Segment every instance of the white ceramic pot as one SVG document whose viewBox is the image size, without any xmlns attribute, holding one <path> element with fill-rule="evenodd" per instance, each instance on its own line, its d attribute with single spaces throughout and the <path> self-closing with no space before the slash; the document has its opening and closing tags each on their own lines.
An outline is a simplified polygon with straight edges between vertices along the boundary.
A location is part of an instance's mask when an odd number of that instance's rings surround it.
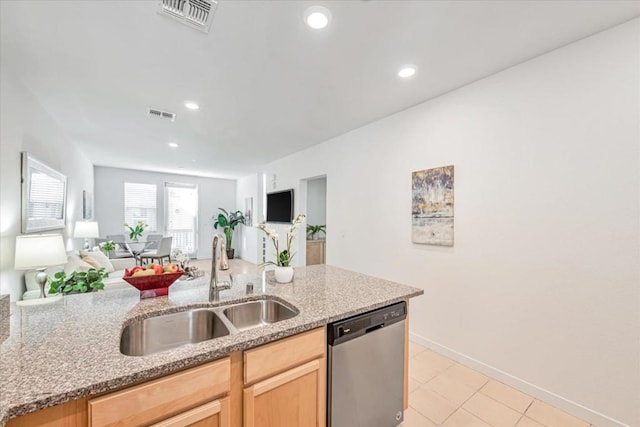
<svg viewBox="0 0 640 427">
<path fill-rule="evenodd" d="M 294 271 L 293 267 L 287 267 L 277 266 L 274 271 L 275 275 L 275 278 L 278 283 L 288 283 L 292 281 L 294 275 Z"/>
</svg>

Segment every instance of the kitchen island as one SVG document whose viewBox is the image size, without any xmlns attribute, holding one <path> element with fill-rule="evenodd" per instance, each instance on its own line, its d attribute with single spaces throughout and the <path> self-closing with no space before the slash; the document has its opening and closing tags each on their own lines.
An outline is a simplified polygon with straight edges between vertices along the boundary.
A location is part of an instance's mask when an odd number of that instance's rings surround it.
<svg viewBox="0 0 640 427">
<path fill-rule="evenodd" d="M 0 345 L 0 425 L 13 418 L 77 399 L 99 395 L 210 362 L 228 355 L 308 331 L 323 327 L 328 323 L 423 294 L 422 290 L 334 267 L 320 265 L 296 269 L 294 282 L 287 284 L 275 284 L 271 271 L 250 279 L 237 280 L 233 288 L 220 292 L 220 301 L 210 302 L 208 280 L 180 281 L 172 286 L 168 296 L 141 300 L 135 288 L 67 296 L 59 302 L 48 305 L 25 307 L 12 306 L 8 336 Z M 120 353 L 120 335 L 126 325 L 136 320 L 193 308 L 206 308 L 267 297 L 281 300 L 300 311 L 294 318 L 225 336 L 142 357 L 126 356 Z M 253 292 L 247 295 L 245 285 L 249 280 L 254 283 Z"/>
</svg>

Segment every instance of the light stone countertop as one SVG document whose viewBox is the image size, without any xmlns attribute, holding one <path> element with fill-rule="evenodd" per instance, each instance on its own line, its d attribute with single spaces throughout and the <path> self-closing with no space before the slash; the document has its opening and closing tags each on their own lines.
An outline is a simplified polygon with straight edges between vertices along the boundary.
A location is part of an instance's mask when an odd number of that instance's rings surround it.
<svg viewBox="0 0 640 427">
<path fill-rule="evenodd" d="M 423 294 L 420 289 L 325 265 L 318 265 L 296 269 L 294 281 L 289 284 L 275 284 L 272 271 L 261 275 L 239 275 L 232 289 L 220 292 L 220 302 L 210 304 L 207 278 L 177 282 L 169 288 L 169 296 L 140 300 L 137 289 L 111 290 L 81 295 L 66 296 L 61 301 L 47 305 L 19 307 L 11 305 L 9 331 L 1 325 L 7 338 L 0 343 L 0 427 L 9 419 L 81 397 L 95 395 L 167 374 L 271 341 L 325 325 L 330 322 Z M 210 307 L 264 297 L 266 295 L 283 300 L 299 310 L 299 314 L 293 318 L 262 327 L 143 357 L 123 356 L 119 350 L 120 334 L 125 325 L 133 320 L 196 307 Z M 245 295 L 246 282 L 254 282 L 254 294 Z"/>
</svg>

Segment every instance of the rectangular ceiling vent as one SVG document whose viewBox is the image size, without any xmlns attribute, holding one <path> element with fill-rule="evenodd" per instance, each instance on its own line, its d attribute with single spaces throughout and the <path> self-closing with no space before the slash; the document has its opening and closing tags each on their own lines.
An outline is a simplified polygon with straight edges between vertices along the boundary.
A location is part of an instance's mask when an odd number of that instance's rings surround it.
<svg viewBox="0 0 640 427">
<path fill-rule="evenodd" d="M 168 16 L 185 24 L 191 27 L 207 33 L 209 32 L 217 4 L 217 0 L 162 0 L 159 4 L 161 14 Z"/>
<path fill-rule="evenodd" d="M 176 121 L 175 120 L 176 114 L 171 112 L 164 111 L 152 108 L 148 108 L 148 113 L 149 117 L 154 117 L 164 119 L 166 119 L 172 122 Z"/>
</svg>

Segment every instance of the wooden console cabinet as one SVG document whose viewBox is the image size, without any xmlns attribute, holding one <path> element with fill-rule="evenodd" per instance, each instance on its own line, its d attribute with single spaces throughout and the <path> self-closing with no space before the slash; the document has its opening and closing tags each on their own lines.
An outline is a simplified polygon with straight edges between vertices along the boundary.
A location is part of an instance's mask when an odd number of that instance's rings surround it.
<svg viewBox="0 0 640 427">
<path fill-rule="evenodd" d="M 325 264 L 325 258 L 326 244 L 324 239 L 320 239 L 316 240 L 306 240 L 306 265 L 310 265 Z"/>
</svg>

